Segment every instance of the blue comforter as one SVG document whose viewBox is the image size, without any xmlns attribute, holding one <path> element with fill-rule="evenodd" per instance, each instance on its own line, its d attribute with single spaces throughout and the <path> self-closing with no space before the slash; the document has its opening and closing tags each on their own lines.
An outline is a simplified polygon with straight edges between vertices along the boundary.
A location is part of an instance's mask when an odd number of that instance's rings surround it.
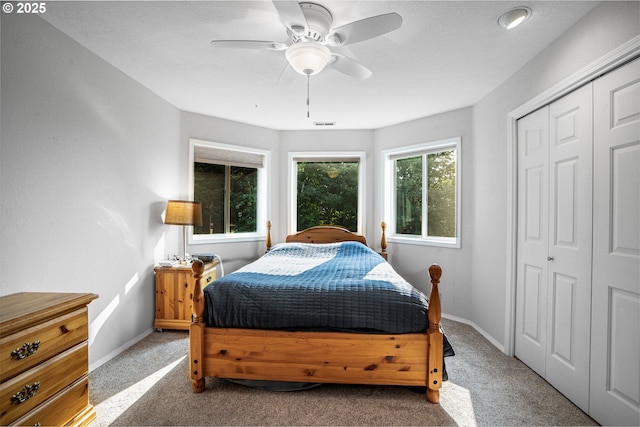
<svg viewBox="0 0 640 427">
<path fill-rule="evenodd" d="M 383 258 L 368 247 L 356 242 L 343 242 L 330 244 L 285 243 L 274 246 L 269 252 L 256 261 L 235 272 L 222 277 L 205 288 L 205 307 L 204 320 L 208 326 L 262 329 L 354 331 L 380 333 L 399 333 L 422 332 L 428 328 L 427 310 L 428 298 L 399 276 Z"/>
</svg>

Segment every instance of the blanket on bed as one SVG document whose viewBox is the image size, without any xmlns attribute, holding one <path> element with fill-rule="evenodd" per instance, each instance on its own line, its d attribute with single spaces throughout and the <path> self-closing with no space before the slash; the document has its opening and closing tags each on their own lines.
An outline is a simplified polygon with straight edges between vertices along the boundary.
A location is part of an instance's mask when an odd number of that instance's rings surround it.
<svg viewBox="0 0 640 427">
<path fill-rule="evenodd" d="M 204 318 L 207 326 L 270 329 L 305 330 L 326 330 L 397 333 L 424 332 L 428 326 L 427 314 L 428 300 L 426 296 L 407 282 L 378 254 L 369 248 L 357 242 L 343 242 L 328 244 L 283 243 L 275 246 L 266 254 L 256 261 L 231 274 L 224 276 L 205 288 L 205 309 Z"/>
</svg>

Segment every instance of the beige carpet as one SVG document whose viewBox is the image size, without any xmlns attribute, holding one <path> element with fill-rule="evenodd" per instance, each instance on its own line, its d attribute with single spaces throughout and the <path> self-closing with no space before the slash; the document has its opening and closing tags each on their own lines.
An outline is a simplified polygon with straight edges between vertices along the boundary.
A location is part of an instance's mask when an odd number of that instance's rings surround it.
<svg viewBox="0 0 640 427">
<path fill-rule="evenodd" d="M 404 387 L 341 385 L 325 385 L 309 390 L 294 392 L 275 392 L 258 390 L 219 380 L 207 379 L 205 392 L 193 395 L 188 372 L 188 332 L 168 331 L 156 332 L 102 366 L 90 373 L 90 398 L 97 410 L 97 419 L 91 426 L 124 425 L 410 425 L 597 425 L 595 422 L 517 359 L 507 357 L 469 326 L 444 319 L 443 325 L 457 355 L 446 359 L 449 379 L 442 387 L 440 405 L 428 404 L 424 394 Z"/>
</svg>

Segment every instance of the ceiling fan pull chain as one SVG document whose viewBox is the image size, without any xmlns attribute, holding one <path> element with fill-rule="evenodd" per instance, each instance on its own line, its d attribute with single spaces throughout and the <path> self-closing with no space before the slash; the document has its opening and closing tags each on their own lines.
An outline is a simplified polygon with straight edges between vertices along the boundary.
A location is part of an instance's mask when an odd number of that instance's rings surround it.
<svg viewBox="0 0 640 427">
<path fill-rule="evenodd" d="M 310 76 L 311 75 L 307 74 L 307 116 L 309 119 L 310 115 Z"/>
</svg>

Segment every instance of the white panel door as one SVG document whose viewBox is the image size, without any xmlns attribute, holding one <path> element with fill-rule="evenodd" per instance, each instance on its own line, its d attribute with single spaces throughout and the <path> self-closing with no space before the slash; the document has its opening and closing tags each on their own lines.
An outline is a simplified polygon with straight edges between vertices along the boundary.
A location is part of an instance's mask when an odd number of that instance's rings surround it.
<svg viewBox="0 0 640 427">
<path fill-rule="evenodd" d="M 588 413 L 589 397 L 589 386 L 591 295 L 592 213 L 592 163 L 593 133 L 592 84 L 587 84 L 549 105 L 549 234 L 547 307 L 547 337 L 546 380 L 583 410 Z"/>
<path fill-rule="evenodd" d="M 594 194 L 593 277 L 590 415 L 602 425 L 640 425 L 640 59 L 635 61 L 600 78 L 594 82 L 595 119 L 594 124 Z"/>
<path fill-rule="evenodd" d="M 588 84 L 557 101 L 518 120 L 518 217 L 515 355 L 586 412 L 589 404 L 589 376 L 592 228 L 592 86 Z"/>
<path fill-rule="evenodd" d="M 548 116 L 548 108 L 544 107 L 519 120 L 517 125 L 518 135 L 518 210 L 516 324 L 515 355 L 540 375 L 545 377 L 545 369 L 547 334 L 547 260 L 549 243 L 548 220 L 548 175 L 549 139 Z"/>
</svg>

